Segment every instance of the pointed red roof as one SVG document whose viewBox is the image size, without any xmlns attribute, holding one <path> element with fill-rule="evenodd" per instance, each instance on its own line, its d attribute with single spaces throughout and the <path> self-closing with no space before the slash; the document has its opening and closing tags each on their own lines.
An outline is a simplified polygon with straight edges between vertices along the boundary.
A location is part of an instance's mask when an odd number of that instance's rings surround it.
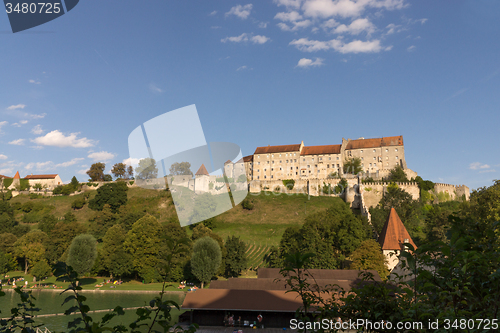
<svg viewBox="0 0 500 333">
<path fill-rule="evenodd" d="M 205 164 L 202 164 L 199 169 L 196 173 L 195 175 L 197 176 L 200 175 L 209 175 L 209 174 L 205 166 L 203 165 Z"/>
<path fill-rule="evenodd" d="M 17 171 L 14 177 L 14 179 L 20 179 L 20 176 L 19 171 Z"/>
<path fill-rule="evenodd" d="M 227 160 L 224 164 L 229 164 L 233 162 L 231 160 Z"/>
<path fill-rule="evenodd" d="M 403 243 L 410 243 L 416 250 L 417 247 L 411 238 L 409 234 L 394 208 L 391 208 L 391 211 L 379 237 L 379 242 L 381 246 L 382 250 L 403 250 Z"/>
</svg>

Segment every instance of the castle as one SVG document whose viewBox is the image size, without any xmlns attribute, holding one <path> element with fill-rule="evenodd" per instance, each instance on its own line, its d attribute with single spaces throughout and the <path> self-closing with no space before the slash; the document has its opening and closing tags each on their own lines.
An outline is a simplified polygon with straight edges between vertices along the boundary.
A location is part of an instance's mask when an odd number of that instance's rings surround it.
<svg viewBox="0 0 500 333">
<path fill-rule="evenodd" d="M 253 155 L 247 156 L 235 163 L 229 161 L 225 163 L 224 172 L 229 177 L 244 168 L 248 181 L 256 180 L 311 179 L 328 179 L 333 173 L 340 176 L 353 172 L 344 167 L 344 162 L 353 158 L 359 158 L 364 172 L 377 178 L 387 176 L 393 167 L 400 166 L 407 174 L 408 178 L 416 177 L 416 173 L 407 168 L 404 152 L 403 136 L 398 136 L 369 139 L 360 138 L 355 140 L 342 138 L 342 144 L 315 146 L 305 146 L 303 141 L 299 144 L 261 147 L 257 147 Z"/>
</svg>

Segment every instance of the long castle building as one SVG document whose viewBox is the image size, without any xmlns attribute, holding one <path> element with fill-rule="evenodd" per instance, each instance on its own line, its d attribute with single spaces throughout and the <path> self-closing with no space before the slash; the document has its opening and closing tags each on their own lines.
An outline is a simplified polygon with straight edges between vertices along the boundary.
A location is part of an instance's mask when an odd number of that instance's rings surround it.
<svg viewBox="0 0 500 333">
<path fill-rule="evenodd" d="M 230 176 L 234 174 L 233 170 L 236 168 L 240 169 L 244 168 L 248 180 L 318 179 L 325 179 L 333 173 L 340 175 L 350 172 L 344 168 L 344 161 L 354 158 L 360 158 L 364 172 L 374 174 L 385 173 L 397 166 L 407 169 L 404 152 L 403 136 L 397 136 L 368 139 L 361 138 L 353 140 L 343 138 L 341 144 L 316 146 L 305 146 L 303 141 L 299 144 L 261 147 L 257 147 L 254 153 L 233 164 L 229 160 L 225 166 L 225 173 Z"/>
</svg>

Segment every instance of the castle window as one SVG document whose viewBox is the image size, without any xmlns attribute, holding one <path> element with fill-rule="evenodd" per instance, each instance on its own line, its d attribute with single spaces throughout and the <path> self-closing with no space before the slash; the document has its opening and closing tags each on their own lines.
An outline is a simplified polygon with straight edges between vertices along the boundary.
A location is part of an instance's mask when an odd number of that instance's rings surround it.
<svg viewBox="0 0 500 333">
<path fill-rule="evenodd" d="M 373 157 L 373 160 L 376 160 L 376 157 Z"/>
<path fill-rule="evenodd" d="M 305 161 L 305 158 L 303 158 L 303 161 Z"/>
<path fill-rule="evenodd" d="M 267 161 L 267 165 L 268 164 L 271 162 Z"/>
<path fill-rule="evenodd" d="M 266 170 L 268 169 L 264 169 L 264 173 Z"/>
<path fill-rule="evenodd" d="M 337 155 L 337 160 L 339 160 L 339 157 Z"/>
<path fill-rule="evenodd" d="M 294 158 L 294 162 L 297 162 L 296 158 L 295 160 Z"/>
<path fill-rule="evenodd" d="M 260 165 L 260 162 L 257 162 L 258 165 Z"/>
<path fill-rule="evenodd" d="M 398 150 L 398 148 L 395 148 L 396 153 Z"/>
<path fill-rule="evenodd" d="M 257 158 L 260 158 L 260 155 L 258 155 Z"/>
<path fill-rule="evenodd" d="M 295 174 L 298 175 L 297 171 Z"/>
<path fill-rule="evenodd" d="M 327 164 L 327 168 L 331 167 L 329 166 L 331 165 Z"/>
<path fill-rule="evenodd" d="M 386 164 L 388 167 L 389 163 L 389 162 L 387 162 Z"/>
<path fill-rule="evenodd" d="M 282 160 L 280 160 L 280 163 L 282 163 Z"/>
<path fill-rule="evenodd" d="M 395 159 L 398 160 L 398 156 L 396 156 Z"/>
<path fill-rule="evenodd" d="M 374 148 L 373 150 L 374 154 L 376 151 Z"/>
<path fill-rule="evenodd" d="M 271 168 L 271 172 L 272 171 L 275 169 Z"/>
<path fill-rule="evenodd" d="M 363 153 L 363 150 L 361 150 L 360 153 Z"/>
<path fill-rule="evenodd" d="M 388 160 L 388 158 L 390 157 L 386 156 L 386 160 Z"/>
<path fill-rule="evenodd" d="M 322 157 L 319 157 L 319 160 L 322 160 Z"/>
<path fill-rule="evenodd" d="M 268 176 L 264 175 L 264 179 L 268 178 L 266 177 Z"/>
<path fill-rule="evenodd" d="M 308 168 L 310 168 L 310 165 L 307 165 Z"/>
<path fill-rule="evenodd" d="M 283 155 L 281 154 L 278 156 L 281 157 Z"/>
<path fill-rule="evenodd" d="M 290 167 L 291 170 L 293 170 L 293 167 Z"/>
<path fill-rule="evenodd" d="M 286 163 L 289 163 L 288 159 L 287 161 L 286 159 Z"/>
<path fill-rule="evenodd" d="M 361 160 L 364 160 L 363 156 L 362 158 L 361 156 Z"/>
<path fill-rule="evenodd" d="M 274 160 L 272 162 L 274 165 Z"/>
<path fill-rule="evenodd" d="M 298 169 L 298 167 L 295 168 Z"/>
<path fill-rule="evenodd" d="M 372 164 L 372 163 L 370 163 L 369 165 L 371 168 Z"/>
<path fill-rule="evenodd" d="M 257 179 L 260 179 L 260 176 L 257 176 Z"/>
<path fill-rule="evenodd" d="M 274 154 L 272 154 L 271 157 L 274 157 Z"/>
<path fill-rule="evenodd" d="M 273 177 L 273 175 L 271 175 L 271 180 Z"/>
<path fill-rule="evenodd" d="M 318 166 L 319 165 L 315 165 L 316 169 Z"/>
</svg>

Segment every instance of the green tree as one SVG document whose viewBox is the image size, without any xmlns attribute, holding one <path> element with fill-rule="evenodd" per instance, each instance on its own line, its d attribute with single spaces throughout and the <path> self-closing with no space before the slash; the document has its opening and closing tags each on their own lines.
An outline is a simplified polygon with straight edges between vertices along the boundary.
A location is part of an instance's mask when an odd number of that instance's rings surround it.
<svg viewBox="0 0 500 333">
<path fill-rule="evenodd" d="M 134 223 L 131 229 L 127 234 L 124 244 L 126 250 L 132 257 L 132 262 L 135 270 L 145 282 L 149 283 L 157 281 L 161 278 L 156 268 L 158 264 L 158 257 L 161 240 L 160 236 L 162 227 L 156 218 L 150 215 L 146 215 Z"/>
<path fill-rule="evenodd" d="M 446 234 L 447 230 L 450 225 L 449 216 L 455 213 L 458 213 L 459 209 L 460 203 L 456 201 L 449 201 L 451 202 L 440 203 L 435 205 L 431 205 L 425 217 L 425 223 L 424 230 L 427 241 L 446 241 Z"/>
<path fill-rule="evenodd" d="M 0 250 L 0 280 L 2 280 L 5 275 L 16 267 L 16 263 L 15 259 L 11 254 L 3 252 L 4 251 Z"/>
<path fill-rule="evenodd" d="M 245 243 L 239 237 L 235 236 L 228 236 L 228 237 L 225 243 L 226 250 L 226 254 L 224 262 L 225 266 L 224 277 L 238 277 L 242 271 L 247 269 L 247 262 L 246 251 L 247 247 Z"/>
<path fill-rule="evenodd" d="M 203 289 L 204 283 L 208 283 L 218 270 L 221 264 L 222 258 L 221 250 L 219 244 L 212 238 L 207 236 L 197 240 L 193 246 L 193 251 L 191 259 L 191 265 L 193 273 L 201 283 L 201 288 Z"/>
<path fill-rule="evenodd" d="M 72 240 L 68 253 L 68 257 L 66 261 L 66 264 L 71 267 L 81 276 L 86 273 L 89 273 L 93 266 L 95 262 L 97 255 L 97 242 L 95 238 L 91 235 L 87 234 L 82 234 L 77 236 Z"/>
<path fill-rule="evenodd" d="M 52 274 L 52 270 L 50 266 L 45 259 L 39 261 L 35 264 L 31 270 L 31 275 L 32 275 L 38 280 L 36 281 L 40 281 L 45 278 L 50 276 Z"/>
<path fill-rule="evenodd" d="M 157 178 L 158 172 L 158 170 L 155 159 L 149 158 L 144 158 L 146 159 L 141 159 L 138 164 L 138 166 L 135 170 L 136 175 L 136 179 L 142 180 L 153 179 Z"/>
<path fill-rule="evenodd" d="M 302 227 L 295 226 L 286 229 L 280 242 L 279 254 L 282 259 L 294 253 L 315 253 L 316 255 L 312 258 L 308 264 L 310 268 L 333 269 L 341 267 L 343 262 L 370 234 L 371 230 L 366 218 L 354 215 L 350 209 L 349 205 L 339 198 L 333 198 L 333 204 L 326 210 L 307 216 L 305 222 Z"/>
<path fill-rule="evenodd" d="M 10 233 L 1 233 L 0 236 L 0 241 L 1 239 L 0 246 L 0 251 L 2 251 L 6 253 L 14 253 L 14 244 L 17 240 L 17 238 L 14 234 Z"/>
<path fill-rule="evenodd" d="M 363 172 L 362 164 L 361 159 L 356 157 L 357 158 L 354 158 L 348 159 L 344 161 L 343 171 L 346 175 L 351 173 L 355 175 L 359 174 L 359 173 Z"/>
<path fill-rule="evenodd" d="M 125 249 L 124 243 L 127 233 L 120 225 L 115 225 L 108 229 L 104 237 L 101 252 L 102 263 L 106 270 L 110 273 L 112 277 L 121 277 L 132 272 L 133 268 L 132 261 L 132 257 Z"/>
<path fill-rule="evenodd" d="M 77 198 L 72 202 L 71 207 L 72 209 L 77 210 L 83 208 L 86 202 L 84 198 L 82 197 L 78 197 L 80 198 Z"/>
<path fill-rule="evenodd" d="M 118 163 L 114 164 L 112 169 L 111 172 L 115 177 L 115 178 L 119 178 L 122 179 L 126 178 L 126 168 L 127 166 L 123 163 Z"/>
<path fill-rule="evenodd" d="M 91 181 L 104 181 L 104 177 L 105 163 L 99 162 L 98 162 L 91 165 L 90 169 L 86 172 L 90 178 Z"/>
<path fill-rule="evenodd" d="M 188 162 L 174 162 L 169 169 L 170 175 L 189 175 L 193 176 L 193 174 L 190 168 L 191 168 L 191 164 Z"/>
<path fill-rule="evenodd" d="M 482 187 L 472 191 L 469 204 L 466 203 L 462 210 L 466 215 L 466 216 L 479 221 L 491 222 L 500 221 L 500 180 L 493 180 L 494 184 L 489 187 Z"/>
<path fill-rule="evenodd" d="M 60 261 L 66 262 L 67 251 L 72 241 L 77 235 L 83 234 L 87 231 L 84 225 L 80 223 L 69 223 L 66 221 L 58 221 L 55 225 L 48 233 L 49 236 L 48 241 L 45 242 L 46 252 L 46 257 L 50 265 L 51 264 L 55 264 Z"/>
<path fill-rule="evenodd" d="M 38 183 L 34 184 L 33 188 L 37 191 L 41 191 L 43 188 L 42 184 L 41 183 Z"/>
<path fill-rule="evenodd" d="M 90 200 L 88 205 L 90 209 L 95 210 L 101 211 L 107 203 L 115 214 L 121 206 L 127 204 L 127 194 L 128 188 L 125 182 L 117 182 L 113 183 L 106 184 L 98 188 L 96 196 Z"/>
<path fill-rule="evenodd" d="M 127 179 L 133 179 L 134 177 L 134 171 L 132 166 L 128 166 L 127 169 Z"/>
<path fill-rule="evenodd" d="M 41 219 L 37 226 L 39 230 L 43 231 L 44 232 L 49 235 L 51 234 L 51 233 L 58 221 L 56 217 L 54 215 L 50 214 L 44 214 Z"/>
<path fill-rule="evenodd" d="M 45 258 L 45 248 L 44 243 L 48 240 L 47 234 L 39 230 L 35 230 L 26 234 L 17 240 L 14 245 L 15 251 L 16 256 L 24 260 L 25 266 L 25 274 L 29 273 L 27 269 L 31 267 L 39 261 Z"/>
<path fill-rule="evenodd" d="M 101 241 L 108 230 L 109 229 L 116 224 L 119 218 L 119 215 L 112 212 L 112 211 L 108 205 L 105 205 L 102 211 L 97 211 L 94 215 L 90 217 L 88 227 L 89 225 L 89 233 L 93 235 L 98 241 Z"/>
<path fill-rule="evenodd" d="M 387 266 L 387 262 L 386 258 L 383 254 L 379 243 L 372 239 L 368 239 L 363 242 L 352 254 L 349 258 L 352 260 L 351 269 L 362 270 L 376 270 L 381 278 L 384 280 L 386 279 L 389 273 Z"/>
<path fill-rule="evenodd" d="M 79 188 L 80 184 L 77 178 L 75 177 L 77 176 L 73 176 L 71 180 L 70 185 L 72 186 L 73 190 L 73 191 L 77 191 Z"/>
<path fill-rule="evenodd" d="M 407 178 L 406 174 L 403 169 L 400 165 L 396 165 L 393 169 L 391 169 L 387 180 L 393 182 L 409 182 L 408 178 Z"/>
<path fill-rule="evenodd" d="M 161 240 L 158 256 L 159 262 L 161 263 L 159 271 L 169 281 L 179 281 L 186 280 L 187 277 L 184 273 L 185 266 L 190 262 L 190 255 L 192 248 L 192 243 L 188 237 L 186 228 L 182 228 L 179 223 L 179 222 L 172 219 L 167 223 L 162 225 Z M 170 264 L 169 269 L 165 269 L 168 261 Z M 173 244 L 177 244 L 177 249 L 173 248 Z"/>
<path fill-rule="evenodd" d="M 111 175 L 107 174 L 106 173 L 103 177 L 103 180 L 107 182 L 111 182 L 113 180 Z"/>
</svg>

